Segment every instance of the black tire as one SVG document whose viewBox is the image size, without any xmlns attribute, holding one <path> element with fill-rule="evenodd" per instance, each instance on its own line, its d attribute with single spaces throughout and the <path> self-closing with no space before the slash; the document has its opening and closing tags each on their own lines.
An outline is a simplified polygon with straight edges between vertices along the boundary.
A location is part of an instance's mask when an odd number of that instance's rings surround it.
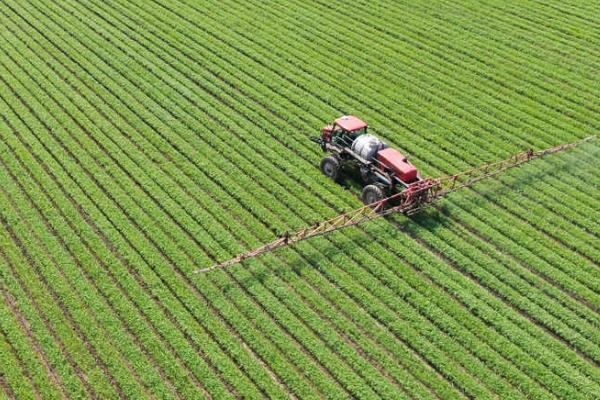
<svg viewBox="0 0 600 400">
<path fill-rule="evenodd" d="M 386 198 L 386 194 L 384 190 L 380 187 L 376 185 L 371 184 L 364 187 L 361 198 L 364 204 L 367 205 L 382 200 Z"/>
<path fill-rule="evenodd" d="M 336 158 L 332 156 L 327 156 L 321 161 L 320 166 L 321 169 L 324 174 L 333 180 L 337 182 L 340 177 L 341 167 L 340 161 Z"/>
</svg>

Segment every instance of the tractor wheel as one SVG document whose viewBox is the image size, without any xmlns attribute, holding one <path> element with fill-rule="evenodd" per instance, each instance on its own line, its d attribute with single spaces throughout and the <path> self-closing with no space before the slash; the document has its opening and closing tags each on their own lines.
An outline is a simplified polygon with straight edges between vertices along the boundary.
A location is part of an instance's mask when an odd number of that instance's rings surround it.
<svg viewBox="0 0 600 400">
<path fill-rule="evenodd" d="M 340 161 L 336 158 L 332 156 L 326 156 L 321 162 L 320 166 L 323 173 L 334 181 L 338 181 L 339 177 L 340 177 L 341 167 Z"/>
<path fill-rule="evenodd" d="M 362 192 L 362 196 L 361 196 L 363 203 L 367 205 L 384 199 L 386 196 L 384 189 L 376 185 L 371 184 L 366 186 L 365 186 Z"/>
</svg>

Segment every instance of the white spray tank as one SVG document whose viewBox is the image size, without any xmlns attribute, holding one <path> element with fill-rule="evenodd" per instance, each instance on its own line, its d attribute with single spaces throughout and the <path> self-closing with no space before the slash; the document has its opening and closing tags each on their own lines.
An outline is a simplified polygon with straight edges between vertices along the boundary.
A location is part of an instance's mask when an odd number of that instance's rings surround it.
<svg viewBox="0 0 600 400">
<path fill-rule="evenodd" d="M 352 144 L 351 150 L 367 161 L 371 161 L 376 157 L 378 152 L 388 147 L 386 143 L 385 143 L 375 136 L 368 134 L 364 134 L 357 137 Z M 390 177 L 377 171 L 369 171 L 368 169 L 364 171 L 361 168 L 361 173 L 366 174 L 362 176 L 365 181 L 379 182 L 387 186 L 393 185 Z"/>
<path fill-rule="evenodd" d="M 387 147 L 387 145 L 375 136 L 368 134 L 364 134 L 357 137 L 352 144 L 351 150 L 356 153 L 368 161 L 371 161 L 377 152 Z"/>
</svg>

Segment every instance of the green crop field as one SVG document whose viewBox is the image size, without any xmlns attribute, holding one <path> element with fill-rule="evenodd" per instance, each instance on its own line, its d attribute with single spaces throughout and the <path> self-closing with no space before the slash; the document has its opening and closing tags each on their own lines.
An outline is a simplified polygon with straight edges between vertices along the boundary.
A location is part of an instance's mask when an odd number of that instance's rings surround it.
<svg viewBox="0 0 600 400">
<path fill-rule="evenodd" d="M 133 398 L 188 399 L 263 398 L 452 399 L 523 398 L 600 399 L 600 146 L 597 141 L 530 163 L 456 193 L 416 217 L 394 216 L 323 236 L 204 275 L 193 273 L 292 231 L 361 206 L 357 184 L 338 185 L 319 172 L 322 150 L 308 139 L 339 115 L 354 114 L 368 121 L 371 131 L 406 154 L 426 177 L 451 174 L 531 148 L 540 149 L 583 138 L 600 132 L 600 6 L 597 1 L 559 0 L 312 1 L 211 0 L 26 0 L 0 2 L 0 394 L 5 398 Z"/>
</svg>

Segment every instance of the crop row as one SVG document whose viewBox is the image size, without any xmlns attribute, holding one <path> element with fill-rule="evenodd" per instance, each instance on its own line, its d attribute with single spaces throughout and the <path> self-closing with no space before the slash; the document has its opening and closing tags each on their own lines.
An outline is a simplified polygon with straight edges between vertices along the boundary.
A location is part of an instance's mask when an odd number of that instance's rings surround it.
<svg viewBox="0 0 600 400">
<path fill-rule="evenodd" d="M 113 301 L 117 301 L 117 307 L 123 306 L 123 302 L 118 302 L 119 300 L 130 299 L 129 292 L 124 292 L 122 285 L 119 287 L 119 284 L 113 277 L 113 281 L 103 286 L 103 281 L 100 281 L 100 285 L 95 285 L 97 288 L 98 286 L 105 291 L 107 297 Z M 110 262 L 114 260 L 114 256 L 112 257 L 105 252 L 100 254 L 105 257 L 102 259 L 96 254 L 94 249 L 90 249 L 82 235 L 81 239 L 86 246 L 86 251 L 80 251 L 78 255 L 81 258 L 85 261 L 89 262 L 90 266 L 94 265 L 94 262 L 86 258 L 85 255 L 94 255 L 101 265 L 99 270 L 93 270 L 92 274 L 94 276 L 98 275 L 98 271 L 110 271 L 106 262 Z M 135 335 L 132 335 L 134 340 L 139 347 L 140 343 L 139 338 L 143 339 L 144 343 L 154 343 L 152 348 L 157 350 L 164 346 L 155 340 L 149 335 L 148 335 L 144 329 L 136 330 Z M 154 379 L 152 386 L 154 386 L 156 390 L 160 389 L 161 384 L 159 383 L 162 378 L 160 377 L 153 377 L 151 372 L 144 372 L 146 377 Z M 74 232 L 81 234 L 81 229 L 77 228 L 71 223 L 69 225 L 72 231 L 66 229 L 62 231 L 65 237 L 71 237 L 66 234 L 72 234 Z M 135 348 L 136 346 L 132 346 L 126 335 L 120 338 L 121 342 L 127 345 L 124 349 Z M 61 207 L 57 206 L 57 201 L 52 201 L 52 206 L 48 207 L 48 214 L 51 214 Z M 127 356 L 136 361 L 136 365 L 140 365 L 141 368 L 143 365 L 139 359 L 140 355 L 134 353 Z M 38 186 L 48 195 L 47 191 L 48 186 L 52 187 L 50 179 L 44 181 L 49 182 L 45 185 L 40 185 L 38 180 L 37 182 Z M 130 314 L 125 317 L 126 321 L 131 321 L 136 319 L 138 317 Z M 113 285 L 121 289 L 121 293 L 114 293 Z M 37 165 L 34 163 L 21 165 L 23 169 L 27 170 L 27 165 Z M 38 198 L 43 199 L 43 195 L 36 195 L 35 198 Z M 124 323 L 126 330 L 130 323 Z M 72 242 L 71 246 L 77 245 L 77 242 Z M 173 364 L 173 360 L 166 359 L 170 361 L 168 362 Z M 83 263 L 82 262 L 80 266 L 89 264 Z M 60 201 L 65 202 L 64 198 L 59 200 Z M 48 173 L 48 169 L 46 168 L 45 172 Z M 119 277 L 122 281 L 125 278 Z M 37 176 L 39 174 L 33 174 L 33 176 Z M 50 193 L 54 193 L 52 190 Z M 69 200 L 73 200 L 70 197 Z M 145 304 L 143 301 L 141 304 Z M 141 370 L 145 371 L 147 370 L 143 369 Z M 127 277 L 126 273 L 124 276 Z M 147 308 L 147 303 L 145 307 Z"/>
<path fill-rule="evenodd" d="M 197 336 L 197 335 L 196 334 L 196 336 Z"/>
<path fill-rule="evenodd" d="M 360 73 L 365 73 L 365 69 L 371 68 L 375 65 L 381 64 L 377 58 L 370 59 L 366 66 L 364 63 L 364 59 L 359 58 L 361 53 L 357 53 L 357 60 L 355 69 Z M 427 59 L 422 57 L 413 57 L 411 58 L 407 57 L 406 62 L 417 65 L 421 65 L 425 64 L 427 67 L 436 68 L 435 65 L 431 65 L 431 63 L 427 63 Z M 446 66 L 452 65 L 449 61 L 441 60 L 441 65 Z M 399 51 L 401 55 L 407 52 L 401 48 L 395 49 L 394 47 L 393 51 Z M 420 77 L 420 76 L 425 75 L 418 70 L 420 69 L 415 69 L 415 74 Z M 384 76 L 389 74 L 389 68 L 383 68 Z M 345 69 L 351 68 L 354 64 L 344 64 Z M 461 79 L 461 75 L 457 74 L 451 78 L 454 79 Z M 317 52 L 320 49 L 315 45 L 313 51 Z M 356 93 L 360 93 L 360 91 L 350 92 L 351 97 Z M 397 98 L 397 96 L 385 96 L 391 99 Z M 354 49 L 349 48 L 347 53 L 352 53 Z M 373 79 L 377 80 L 379 75 L 374 75 Z M 431 75 L 429 79 L 435 79 L 435 76 Z M 381 52 L 388 50 L 382 47 Z M 414 83 L 419 85 L 419 79 Z M 361 28 L 361 34 L 364 35 L 365 34 Z M 319 51 L 326 51 L 328 50 L 325 48 Z M 434 102 L 437 97 L 433 97 L 432 99 Z M 316 28 L 317 31 L 324 28 Z M 315 62 L 315 66 L 319 64 L 318 62 Z M 397 73 L 398 69 L 393 71 Z M 376 45 L 374 48 L 378 50 Z M 360 82 L 359 78 L 356 81 Z M 279 48 L 278 51 L 282 51 Z M 335 54 L 334 56 L 333 56 L 335 61 Z"/>
<path fill-rule="evenodd" d="M 456 18 L 463 18 L 469 16 L 477 15 L 479 19 L 467 24 L 463 22 L 459 27 L 451 24 L 444 26 L 456 29 L 467 27 L 475 30 L 477 34 L 482 36 L 483 45 L 490 43 L 490 32 L 495 31 L 501 44 L 496 48 L 492 48 L 493 52 L 510 48 L 515 50 L 507 53 L 511 58 L 510 63 L 520 60 L 525 61 L 536 60 L 536 65 L 532 65 L 532 71 L 541 72 L 552 78 L 552 82 L 556 83 L 564 80 L 574 88 L 579 89 L 586 79 L 591 79 L 591 70 L 594 66 L 594 49 L 584 43 L 578 43 L 578 38 L 571 34 L 566 43 L 562 33 L 552 29 L 548 29 L 542 24 L 529 24 L 530 16 L 513 13 L 510 6 L 504 8 L 504 13 L 497 8 L 493 9 L 464 3 L 459 6 L 448 2 L 443 6 L 444 14 L 439 17 L 447 23 L 456 22 Z M 513 33 L 513 39 L 517 34 L 519 39 L 509 42 L 507 34 L 510 28 Z M 557 29 L 563 26 L 562 20 L 552 26 Z M 580 81 L 571 78 L 575 78 L 577 72 L 583 73 Z M 593 93 L 589 88 L 585 88 L 584 92 Z M 561 64 L 552 63 L 556 59 L 560 60 Z M 518 48 L 522 54 L 522 58 L 518 57 Z M 523 24 L 524 19 L 528 21 Z"/>
<path fill-rule="evenodd" d="M 597 360 L 597 350 L 596 339 L 593 333 L 597 328 L 597 320 L 590 314 L 590 310 L 575 308 L 580 314 L 582 318 L 576 324 L 567 317 L 570 310 L 566 310 L 559 305 L 539 297 L 522 286 L 518 278 L 523 278 L 544 286 L 544 291 L 562 303 L 573 307 L 568 299 L 556 292 L 555 288 L 538 278 L 527 269 L 519 265 L 507 256 L 500 257 L 505 253 L 494 245 L 483 240 L 478 240 L 472 244 L 480 248 L 480 252 L 468 251 L 470 246 L 463 244 L 466 254 L 471 255 L 480 254 L 472 259 L 488 260 L 477 262 L 483 267 L 488 266 L 488 271 L 482 270 L 475 274 L 481 283 L 500 297 L 507 300 L 517 309 L 522 310 L 529 319 L 541 323 L 555 334 L 561 337 L 576 348 L 581 350 L 585 356 Z M 462 237 L 468 236 L 469 231 L 457 227 L 453 228 Z M 444 230 L 448 244 L 454 244 L 456 239 L 452 240 L 452 234 Z M 462 210 L 452 207 L 457 219 L 461 220 L 463 215 Z M 510 273 L 496 266 L 499 261 L 508 267 Z M 461 265 L 468 265 L 469 261 L 461 261 Z M 577 358 L 569 357 L 572 362 L 577 362 Z M 514 272 L 519 277 L 515 280 Z M 491 278 L 491 283 L 487 283 Z"/>
<path fill-rule="evenodd" d="M 2 303 L 2 310 L 0 310 L 3 324 L 0 328 L 0 361 L 3 367 L 0 385 L 5 395 L 10 398 L 15 398 L 17 395 L 22 398 L 34 398 L 37 394 L 38 398 L 40 391 L 39 384 L 44 381 L 40 377 L 48 378 L 39 368 L 39 364 L 32 360 L 35 356 L 34 354 L 24 341 L 19 339 L 19 334 L 13 333 L 18 330 L 13 327 L 12 331 L 7 332 L 11 327 L 9 324 L 14 321 L 6 310 L 7 306 L 6 303 Z M 6 302 L 9 300 L 6 297 L 2 299 Z M 50 386 L 49 390 L 56 389 Z M 18 381 L 20 384 L 13 384 Z"/>
<path fill-rule="evenodd" d="M 277 188 L 275 192 L 273 192 L 273 186 L 272 189 L 271 187 L 269 192 L 265 193 L 260 192 L 256 192 L 256 194 L 262 196 L 269 195 L 269 193 L 275 193 L 280 194 L 283 196 L 285 196 L 285 193 L 281 191 L 283 186 L 286 182 L 285 181 L 281 181 L 281 185 Z M 260 218 L 270 218 L 268 217 L 270 216 L 265 213 L 268 211 L 263 211 L 265 214 Z M 171 208 L 179 206 L 175 204 L 175 205 L 170 206 L 166 209 Z M 154 193 L 154 190 L 152 190 L 152 193 Z M 200 261 L 202 262 L 206 262 L 206 260 L 204 261 Z M 282 227 L 285 225 L 281 225 Z M 286 198 L 288 198 L 287 197 L 283 197 Z M 273 210 L 276 211 L 278 210 Z M 290 221 L 292 220 L 291 218 Z"/>
<path fill-rule="evenodd" d="M 85 332 L 89 325 L 83 323 L 75 328 L 72 324 L 72 320 L 76 320 L 80 323 L 79 315 L 74 315 L 70 314 L 64 315 L 51 306 L 55 302 L 67 301 L 71 300 L 66 296 L 62 300 L 56 292 L 48 293 L 43 293 L 47 296 L 43 298 L 38 296 L 42 296 L 39 291 L 44 290 L 37 287 L 33 288 L 32 285 L 42 285 L 47 288 L 47 278 L 36 275 L 31 275 L 32 271 L 26 270 L 20 273 L 30 279 L 34 279 L 39 282 L 30 285 L 29 289 L 34 295 L 38 305 L 47 318 L 54 324 L 55 329 L 63 331 L 64 334 L 63 339 L 73 351 L 77 350 L 82 356 L 78 358 L 86 372 L 89 381 L 94 388 L 94 393 L 118 397 L 115 387 L 107 381 L 111 378 L 102 368 L 104 360 L 94 359 L 94 355 L 88 353 L 87 343 L 88 337 L 81 334 L 81 330 Z M 10 227 L 11 238 L 22 248 L 25 244 L 17 239 L 16 234 L 13 229 L 19 229 L 21 224 L 19 220 L 15 220 L 13 216 L 9 215 L 4 215 L 6 222 L 5 228 Z M 32 265 L 32 267 L 46 272 L 47 268 L 36 265 Z M 24 254 L 26 260 L 31 264 L 32 260 Z M 13 209 L 13 204 L 9 204 L 7 208 Z M 53 278 L 57 281 L 57 285 L 60 285 L 60 280 Z M 15 263 L 15 257 L 9 263 Z M 98 337 L 98 335 L 91 335 L 91 337 Z M 20 278 L 25 282 L 25 277 Z M 6 200 L 5 195 L 1 199 Z M 2 207 L 7 207 L 4 203 Z M 9 253 L 9 257 L 14 256 Z M 16 298 L 21 302 L 21 298 Z M 110 357 L 110 351 L 107 356 Z"/>
<path fill-rule="evenodd" d="M 478 35 L 477 49 L 488 44 L 486 50 L 493 58 L 482 58 L 477 52 L 469 51 L 469 36 L 465 37 L 465 26 L 478 25 L 477 20 L 467 24 L 436 24 L 428 22 L 427 14 L 420 14 L 418 9 L 410 14 L 418 17 L 418 23 L 414 28 L 421 27 L 421 39 L 417 36 L 411 36 L 415 44 L 419 44 L 421 48 L 435 47 L 436 42 L 441 44 L 452 52 L 459 52 L 476 62 L 477 67 L 495 83 L 502 85 L 510 84 L 517 79 L 526 81 L 528 87 L 539 88 L 554 96 L 554 100 L 560 97 L 561 101 L 551 103 L 553 107 L 564 102 L 563 97 L 571 93 L 560 93 L 560 96 L 555 96 L 558 75 L 560 80 L 570 76 L 569 85 L 577 88 L 583 80 L 580 74 L 576 75 L 569 71 L 554 72 L 562 65 L 549 64 L 544 68 L 537 67 L 546 61 L 533 58 L 526 68 L 522 65 L 523 60 L 527 60 L 527 52 L 521 47 L 520 52 L 513 51 L 506 54 L 500 54 L 502 63 L 493 63 L 496 53 L 500 52 L 503 47 L 491 45 L 495 41 L 490 37 L 487 41 L 483 35 Z M 390 23 L 398 23 L 397 18 L 393 16 L 400 14 L 386 13 L 382 18 Z M 500 81 L 495 78 L 500 71 L 505 72 L 510 79 Z M 434 33 L 441 30 L 444 36 L 428 36 L 429 32 Z M 503 36 L 496 31 L 496 41 L 502 42 Z M 461 64 L 461 58 L 453 58 L 451 62 Z M 570 106 L 578 105 L 577 98 L 573 98 Z M 491 66 L 493 66 L 494 75 L 488 74 L 484 71 L 489 71 Z M 530 78 L 532 70 L 539 74 L 534 77 Z M 466 64 L 467 71 L 472 68 L 473 64 Z M 564 56 L 564 62 L 569 64 L 568 56 Z M 413 18 L 403 21 L 409 25 Z M 456 46 L 457 41 L 465 45 L 460 47 Z M 584 93 L 590 89 L 582 87 L 581 89 Z M 518 29 L 514 25 L 510 25 L 510 29 Z M 462 8 L 461 11 L 464 15 L 466 9 Z M 417 30 L 406 30 L 410 32 L 417 32 Z M 544 34 L 537 32 L 538 37 Z M 555 52 L 551 58 L 557 57 Z M 512 62 L 513 58 L 520 62 Z M 451 38 L 457 38 L 455 43 Z M 551 59 L 547 54 L 545 59 Z M 540 74 L 544 78 L 539 80 Z M 478 76 L 481 72 L 475 71 Z M 538 96 L 537 100 L 544 99 Z M 397 5 L 389 7 L 393 9 Z M 497 15 L 495 21 L 499 21 Z M 370 25 L 370 21 L 364 21 Z M 578 90 L 578 96 L 582 93 Z"/>
<path fill-rule="evenodd" d="M 118 342 L 124 346 L 125 351 L 135 347 L 131 342 L 131 337 L 124 332 L 116 329 L 119 325 L 112 317 L 113 313 L 113 309 L 106 309 L 104 303 L 98 299 L 93 297 L 94 292 L 92 288 L 85 286 L 84 283 L 90 283 L 90 277 L 85 274 L 77 280 L 72 278 L 71 282 L 81 282 L 81 288 L 77 289 L 73 287 L 69 291 L 74 294 L 79 293 L 86 293 L 86 306 L 77 306 L 93 315 L 96 321 L 102 320 L 103 324 L 96 323 L 96 328 L 97 336 L 105 339 L 109 337 L 108 331 L 105 329 L 109 326 L 114 327 L 111 331 L 111 336 L 115 335 Z M 59 226 L 49 225 L 53 222 L 46 218 L 56 211 L 56 207 L 49 206 L 44 202 L 44 198 L 38 195 L 33 198 L 39 199 L 34 207 L 40 214 L 40 220 L 47 224 L 46 228 L 48 232 L 57 235 L 60 230 Z M 78 271 L 82 272 L 82 265 L 85 261 L 90 262 L 81 254 L 87 254 L 82 252 L 77 259 L 72 253 L 63 254 L 59 253 L 62 261 L 62 271 L 69 271 L 67 267 L 70 261 L 78 266 Z M 138 379 L 138 373 L 131 370 L 132 366 L 129 361 L 137 361 L 140 357 L 134 352 L 125 352 L 123 358 L 119 362 L 131 369 L 123 376 L 129 376 L 129 381 L 131 378 Z M 59 301 L 58 304 L 62 307 L 68 307 L 65 311 L 70 321 L 69 312 L 74 308 L 65 302 L 63 303 Z M 94 347 L 86 346 L 92 355 L 96 358 L 98 357 L 97 352 L 103 349 L 97 350 Z M 56 292 L 59 298 L 66 293 L 57 288 Z M 130 388 L 128 392 L 129 395 L 140 395 L 140 393 L 130 392 L 137 389 Z M 65 251 L 71 250 L 66 247 L 65 241 L 61 241 Z M 147 375 L 157 381 L 161 380 L 149 374 Z M 50 237 L 45 237 L 45 243 L 53 243 L 48 241 Z M 49 258 L 52 259 L 55 253 L 53 250 Z M 79 326 L 81 325 L 78 321 L 71 321 Z M 115 343 L 108 342 L 118 349 Z M 72 236 L 67 236 L 65 231 L 64 239 Z M 123 378 L 122 382 L 126 382 L 128 378 Z M 44 214 L 40 213 L 43 206 Z M 90 337 L 89 333 L 84 336 Z M 48 289 L 52 292 L 54 288 Z M 23 190 L 22 185 L 19 189 Z"/>
</svg>

